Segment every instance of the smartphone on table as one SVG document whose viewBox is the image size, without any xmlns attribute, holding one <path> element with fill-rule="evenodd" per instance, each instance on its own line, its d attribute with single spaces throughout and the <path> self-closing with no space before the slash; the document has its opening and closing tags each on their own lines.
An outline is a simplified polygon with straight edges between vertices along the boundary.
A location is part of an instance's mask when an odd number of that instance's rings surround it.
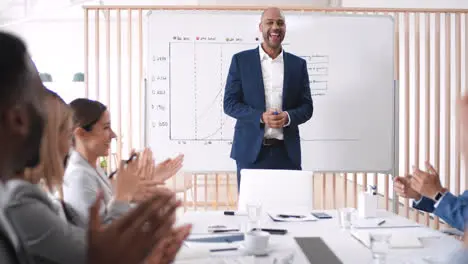
<svg viewBox="0 0 468 264">
<path fill-rule="evenodd" d="M 319 219 L 331 219 L 332 217 L 332 216 L 323 212 L 316 212 L 312 213 L 313 216 Z"/>
</svg>

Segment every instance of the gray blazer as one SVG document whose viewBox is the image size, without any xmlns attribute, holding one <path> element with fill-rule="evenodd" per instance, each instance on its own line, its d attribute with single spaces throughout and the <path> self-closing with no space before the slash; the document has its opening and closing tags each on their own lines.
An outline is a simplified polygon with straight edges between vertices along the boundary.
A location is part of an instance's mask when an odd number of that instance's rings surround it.
<svg viewBox="0 0 468 264">
<path fill-rule="evenodd" d="M 7 202 L 7 196 L 6 189 L 2 181 L 0 184 L 0 259 L 2 264 L 12 264 L 33 263 L 32 259 L 26 254 L 24 250 L 24 246 L 20 243 L 19 239 L 15 231 L 6 216 L 4 212 L 5 206 Z"/>
<path fill-rule="evenodd" d="M 69 207 L 65 206 L 69 220 L 65 218 L 60 217 L 60 212 L 63 207 L 55 203 L 40 186 L 21 180 L 10 180 L 5 184 L 6 192 L 6 199 L 4 209 L 4 213 L 8 221 L 13 228 L 26 254 L 33 258 L 35 263 L 54 264 L 62 263 L 73 264 L 86 264 L 87 244 L 85 224 L 79 216 Z"/>
<path fill-rule="evenodd" d="M 91 207 L 95 200 L 99 190 L 103 190 L 104 198 L 100 208 L 100 214 L 105 224 L 111 222 L 127 212 L 130 208 L 130 204 L 121 202 L 114 201 L 113 186 L 101 168 L 94 169 L 77 151 L 72 151 L 69 158 L 65 172 L 63 187 L 63 198 L 65 202 L 73 207 L 80 215 L 83 220 L 87 222 L 89 217 L 89 208 Z"/>
</svg>

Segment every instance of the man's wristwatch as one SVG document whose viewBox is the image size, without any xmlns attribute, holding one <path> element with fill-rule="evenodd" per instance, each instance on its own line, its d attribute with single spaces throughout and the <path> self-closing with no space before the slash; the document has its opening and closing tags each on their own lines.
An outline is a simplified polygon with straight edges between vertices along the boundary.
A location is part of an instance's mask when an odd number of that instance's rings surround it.
<svg viewBox="0 0 468 264">
<path fill-rule="evenodd" d="M 443 195 L 443 193 L 442 192 L 438 192 L 435 196 L 434 198 L 435 202 L 438 202 L 441 198 Z"/>
</svg>

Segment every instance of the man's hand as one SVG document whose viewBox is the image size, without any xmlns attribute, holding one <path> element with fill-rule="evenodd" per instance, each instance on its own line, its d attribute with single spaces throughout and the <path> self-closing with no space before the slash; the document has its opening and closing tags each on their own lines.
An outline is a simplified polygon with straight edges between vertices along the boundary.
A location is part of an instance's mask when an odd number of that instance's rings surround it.
<svg viewBox="0 0 468 264">
<path fill-rule="evenodd" d="M 441 185 L 439 176 L 437 172 L 432 165 L 427 162 L 426 161 L 426 165 L 428 172 L 425 172 L 415 168 L 414 171 L 414 176 L 411 180 L 411 186 L 414 190 L 422 195 L 431 199 L 435 199 L 436 194 L 445 190 Z"/>
<path fill-rule="evenodd" d="M 101 192 L 90 210 L 88 234 L 88 264 L 117 264 L 142 263 L 164 239 L 172 237 L 172 232 L 175 219 L 175 210 L 181 203 L 175 199 L 175 194 L 169 190 L 164 188 L 159 188 L 157 193 L 149 199 L 141 203 L 135 208 L 120 218 L 105 227 L 101 226 L 101 220 L 99 214 L 99 207 L 103 196 Z"/>
<path fill-rule="evenodd" d="M 170 235 L 160 242 L 149 257 L 146 264 L 168 264 L 173 262 L 179 250 L 183 244 L 184 240 L 187 238 L 190 233 L 191 229 L 191 225 L 186 225 L 172 230 Z"/>
<path fill-rule="evenodd" d="M 285 126 L 288 122 L 289 121 L 288 116 L 286 112 L 276 112 L 273 110 L 268 110 L 262 114 L 262 120 L 268 127 L 273 128 L 281 128 Z"/>
<path fill-rule="evenodd" d="M 407 198 L 417 200 L 421 199 L 421 194 L 420 194 L 412 188 L 411 187 L 411 178 L 412 177 L 409 176 L 405 177 L 395 177 L 394 182 L 394 189 L 396 193 L 400 196 L 404 198 Z"/>
</svg>

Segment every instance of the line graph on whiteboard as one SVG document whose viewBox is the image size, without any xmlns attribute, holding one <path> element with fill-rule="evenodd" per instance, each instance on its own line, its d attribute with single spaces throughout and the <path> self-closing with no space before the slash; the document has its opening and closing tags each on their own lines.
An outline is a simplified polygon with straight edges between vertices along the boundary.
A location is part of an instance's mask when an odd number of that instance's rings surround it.
<svg viewBox="0 0 468 264">
<path fill-rule="evenodd" d="M 151 85 L 153 97 L 151 109 L 154 115 L 152 125 L 153 131 L 167 135 L 169 140 L 181 144 L 189 142 L 201 142 L 205 144 L 222 143 L 232 144 L 235 120 L 224 113 L 223 106 L 224 90 L 229 69 L 233 55 L 241 51 L 258 47 L 258 42 L 245 42 L 241 40 L 217 41 L 213 37 L 214 41 L 199 41 L 176 39 L 165 43 L 168 53 L 161 56 L 153 56 L 153 73 Z M 301 56 L 307 63 L 311 93 L 313 97 L 326 95 L 328 92 L 329 56 L 321 53 Z M 305 142 L 313 139 L 301 139 Z"/>
<path fill-rule="evenodd" d="M 256 43 L 223 42 L 172 42 L 169 44 L 170 60 L 170 136 L 170 140 L 185 141 L 232 141 L 235 120 L 224 113 L 223 108 L 224 88 L 232 57 L 236 53 L 256 46 Z"/>
</svg>

